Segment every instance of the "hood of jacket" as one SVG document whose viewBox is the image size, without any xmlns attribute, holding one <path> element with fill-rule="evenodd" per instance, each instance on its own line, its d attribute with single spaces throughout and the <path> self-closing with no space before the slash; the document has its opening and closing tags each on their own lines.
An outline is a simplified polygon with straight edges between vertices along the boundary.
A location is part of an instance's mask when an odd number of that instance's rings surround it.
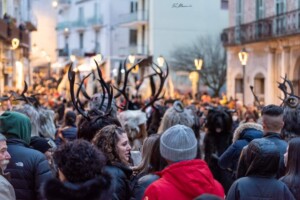
<svg viewBox="0 0 300 200">
<path fill-rule="evenodd" d="M 25 115 L 21 113 L 17 112 L 9 111 L 5 111 L 0 117 L 0 132 L 2 132 L 8 139 L 13 138 L 21 139 L 21 140 L 25 141 L 25 143 L 29 145 L 31 136 L 31 126 L 30 119 Z"/>
<path fill-rule="evenodd" d="M 271 177 L 275 177 L 277 173 L 279 167 L 280 153 L 277 147 L 274 143 L 267 139 L 262 138 L 260 139 L 255 139 L 250 142 L 246 149 L 244 161 L 245 162 L 245 166 L 248 166 L 246 172 L 245 176 L 250 176 Z"/>
<path fill-rule="evenodd" d="M 79 184 L 72 183 L 68 182 L 62 182 L 57 179 L 51 179 L 44 184 L 43 189 L 43 196 L 47 198 L 45 199 L 52 200 L 80 200 L 84 199 L 89 200 L 102 200 L 111 199 L 111 190 L 110 192 L 111 178 L 106 175 L 104 176 L 89 180 L 83 183 Z"/>
<path fill-rule="evenodd" d="M 192 198 L 201 194 L 207 193 L 214 194 L 219 194 L 220 190 L 224 190 L 221 186 L 214 178 L 209 168 L 205 161 L 198 159 L 193 159 L 195 160 L 182 161 L 172 164 L 159 173 L 158 174 L 173 185 L 179 190 L 183 193 Z"/>
<path fill-rule="evenodd" d="M 233 143 L 237 141 L 239 139 L 247 139 L 250 141 L 257 138 L 262 138 L 263 136 L 263 129 L 262 125 L 258 124 L 259 123 L 255 123 L 247 122 L 249 123 L 244 123 L 239 125 L 234 132 L 233 137 Z"/>
</svg>

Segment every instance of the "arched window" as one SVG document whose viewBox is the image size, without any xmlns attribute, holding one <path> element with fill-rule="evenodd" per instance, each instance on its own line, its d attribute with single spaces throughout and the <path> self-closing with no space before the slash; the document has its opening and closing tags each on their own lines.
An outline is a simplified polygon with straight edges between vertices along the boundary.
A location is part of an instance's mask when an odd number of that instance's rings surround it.
<svg viewBox="0 0 300 200">
<path fill-rule="evenodd" d="M 256 75 L 254 79 L 254 92 L 258 97 L 260 102 L 264 102 L 265 88 L 265 76 L 264 78 L 263 74 L 260 73 Z"/>
</svg>

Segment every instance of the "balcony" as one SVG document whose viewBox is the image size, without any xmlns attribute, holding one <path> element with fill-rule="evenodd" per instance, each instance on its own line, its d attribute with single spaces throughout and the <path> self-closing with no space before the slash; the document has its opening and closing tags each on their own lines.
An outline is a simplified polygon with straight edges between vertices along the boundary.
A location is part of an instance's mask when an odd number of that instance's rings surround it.
<svg viewBox="0 0 300 200">
<path fill-rule="evenodd" d="M 119 21 L 116 23 L 124 27 L 137 27 L 139 25 L 143 25 L 147 24 L 149 19 L 148 13 L 149 12 L 145 10 L 141 10 L 139 11 L 127 14 L 120 15 L 119 17 Z"/>
<path fill-rule="evenodd" d="M 64 9 L 66 9 L 70 7 L 71 5 L 71 0 L 59 0 L 58 3 L 59 8 Z"/>
<path fill-rule="evenodd" d="M 63 22 L 61 22 L 57 24 L 56 29 L 57 30 L 64 30 L 66 28 L 70 28 L 71 27 L 71 23 L 67 21 Z"/>
<path fill-rule="evenodd" d="M 93 27 L 96 28 L 100 28 L 103 24 L 103 22 L 102 17 L 99 17 L 95 16 L 93 17 L 88 19 L 87 22 L 88 25 Z"/>
<path fill-rule="evenodd" d="M 8 27 L 7 23 L 2 19 L 0 19 L 0 37 L 4 38 L 2 39 L 7 39 L 8 35 L 7 36 L 8 30 L 7 32 Z"/>
<path fill-rule="evenodd" d="M 37 17 L 34 15 L 32 14 L 31 13 L 26 21 L 25 19 L 26 27 L 29 31 L 36 31 L 37 29 L 38 22 L 37 21 Z"/>
<path fill-rule="evenodd" d="M 133 45 L 129 45 L 131 46 L 119 48 L 118 51 L 118 55 L 123 56 L 127 56 L 131 54 L 138 55 L 147 55 L 148 53 L 148 47 L 146 46 L 141 46 Z"/>
<path fill-rule="evenodd" d="M 71 54 L 77 57 L 84 57 L 84 50 L 82 49 L 72 49 L 71 52 Z"/>
<path fill-rule="evenodd" d="M 224 46 L 231 46 L 249 43 L 264 41 L 271 40 L 275 38 L 290 36 L 300 33 L 300 9 L 270 17 L 262 19 L 249 23 L 245 24 L 241 24 L 240 26 L 231 27 L 223 30 L 223 33 L 221 34 L 221 38 Z"/>
</svg>

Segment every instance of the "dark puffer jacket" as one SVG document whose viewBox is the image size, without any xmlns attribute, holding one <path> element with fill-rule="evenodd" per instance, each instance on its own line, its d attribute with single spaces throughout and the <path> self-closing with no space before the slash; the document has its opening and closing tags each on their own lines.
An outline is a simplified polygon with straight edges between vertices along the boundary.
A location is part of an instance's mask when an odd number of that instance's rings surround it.
<svg viewBox="0 0 300 200">
<path fill-rule="evenodd" d="M 10 172 L 11 176 L 11 183 L 15 190 L 16 195 L 16 199 L 23 200 L 32 200 L 41 199 L 40 190 L 41 184 L 45 181 L 52 177 L 52 174 L 47 160 L 46 159 L 45 155 L 38 151 L 29 148 L 30 139 L 31 135 L 31 124 L 29 118 L 23 114 L 15 112 L 4 112 L 0 117 L 0 131 L 8 138 L 7 143 L 8 147 L 8 151 L 11 156 L 10 162 L 7 167 L 6 172 Z"/>
<path fill-rule="evenodd" d="M 239 168 L 243 166 L 245 172 L 243 177 L 234 182 L 229 191 L 226 199 L 232 200 L 236 200 L 240 199 L 245 200 L 255 199 L 274 200 L 293 200 L 294 198 L 292 194 L 286 185 L 280 181 L 275 178 L 277 171 L 279 167 L 279 162 L 280 158 L 279 151 L 275 144 L 269 140 L 263 139 L 254 139 L 247 147 L 243 152 L 241 160 L 239 164 Z"/>
<path fill-rule="evenodd" d="M 280 153 L 280 166 L 278 170 L 277 175 L 276 177 L 279 178 L 283 176 L 284 176 L 285 172 L 284 157 L 285 152 L 286 154 L 286 150 L 288 145 L 286 141 L 282 139 L 279 133 L 278 133 L 269 132 L 264 134 L 264 138 L 271 141 L 272 142 L 276 145 Z"/>
<path fill-rule="evenodd" d="M 148 174 L 143 176 L 142 176 L 139 178 L 138 179 L 132 190 L 132 195 L 131 200 L 142 200 L 145 191 L 149 185 L 160 178 L 158 175 L 154 174 Z"/>
<path fill-rule="evenodd" d="M 16 195 L 16 199 L 29 200 L 41 199 L 40 196 L 40 187 L 42 183 L 52 177 L 52 174 L 48 162 L 43 154 L 38 151 L 31 149 L 22 141 L 18 139 L 9 139 L 7 141 L 8 147 L 8 151 L 11 156 L 10 162 L 7 167 L 6 172 L 10 172 L 11 176 L 11 183 L 15 190 Z"/>
<path fill-rule="evenodd" d="M 132 170 L 128 167 L 120 163 L 113 163 L 112 165 L 108 165 L 103 168 L 103 172 L 106 173 L 107 173 L 112 177 L 111 186 L 112 192 L 113 194 L 112 199 L 115 200 L 126 200 L 130 199 L 131 195 L 130 182 L 130 177 L 132 174 Z"/>
<path fill-rule="evenodd" d="M 219 166 L 224 169 L 229 169 L 234 172 L 236 171 L 240 154 L 244 146 L 248 145 L 253 139 L 262 138 L 263 136 L 263 129 L 261 125 L 256 123 L 244 123 L 239 126 L 235 131 L 233 137 L 233 144 L 231 144 L 228 148 L 221 156 L 219 159 Z"/>
</svg>

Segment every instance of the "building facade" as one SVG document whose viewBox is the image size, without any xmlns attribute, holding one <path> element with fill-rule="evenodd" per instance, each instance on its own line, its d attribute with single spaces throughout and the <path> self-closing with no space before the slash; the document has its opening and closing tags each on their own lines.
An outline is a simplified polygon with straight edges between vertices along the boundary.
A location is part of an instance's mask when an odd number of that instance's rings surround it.
<svg viewBox="0 0 300 200">
<path fill-rule="evenodd" d="M 70 55 L 77 66 L 84 64 L 89 65 L 91 57 L 101 53 L 104 59 L 109 63 L 112 58 L 121 47 L 128 46 L 128 30 L 125 28 L 114 26 L 112 21 L 116 21 L 116 17 L 123 14 L 124 8 L 128 5 L 128 0 L 113 0 L 115 1 L 107 0 L 58 0 L 56 9 L 57 13 L 57 24 L 56 29 L 57 33 L 58 57 L 58 62 L 63 63 L 70 60 Z M 110 64 L 106 64 L 106 76 L 110 76 Z"/>
<path fill-rule="evenodd" d="M 282 82 L 281 77 L 287 75 L 288 79 L 292 81 L 296 95 L 300 94 L 299 80 L 300 76 L 300 1 L 296 0 L 257 0 L 253 1 L 239 0 L 229 1 L 229 18 L 230 28 L 224 29 L 222 36 L 223 43 L 227 50 L 227 96 L 242 100 L 244 95 L 245 104 L 253 104 L 254 98 L 250 89 L 250 85 L 254 87 L 254 91 L 262 103 L 267 104 L 279 104 L 283 95 L 279 89 L 277 81 Z M 248 61 L 244 69 L 239 60 L 238 53 L 244 48 L 248 53 Z"/>
<path fill-rule="evenodd" d="M 127 14 L 120 16 L 116 24 L 122 27 L 127 27 L 130 31 L 129 35 L 130 39 L 127 54 L 134 54 L 146 57 L 151 56 L 155 62 L 157 58 L 161 55 L 170 63 L 172 59 L 172 52 L 178 48 L 185 46 L 191 46 L 195 40 L 202 36 L 209 36 L 218 38 L 223 28 L 228 26 L 228 0 L 215 0 L 211 1 L 197 0 L 187 0 L 180 2 L 169 0 L 160 1 L 158 0 L 132 0 L 130 3 L 130 7 L 127 7 Z M 190 82 L 188 73 L 178 72 L 177 74 L 171 73 L 174 84 L 177 88 L 184 86 L 184 90 L 188 89 L 191 90 L 191 85 L 185 85 Z"/>
<path fill-rule="evenodd" d="M 37 21 L 35 17 L 32 13 L 31 0 L 1 0 L 0 3 L 0 69 L 0 94 L 2 95 L 5 90 L 14 89 L 22 89 L 24 80 L 28 81 L 30 74 L 30 66 L 29 54 L 30 46 L 30 35 L 31 31 L 36 31 Z"/>
<path fill-rule="evenodd" d="M 56 53 L 57 45 L 57 40 L 55 28 L 56 28 L 56 13 L 55 9 L 53 9 L 51 1 L 37 0 L 32 1 L 32 12 L 34 16 L 38 19 L 37 31 L 31 33 L 31 41 L 30 62 L 31 70 L 32 72 L 36 71 L 43 72 L 45 77 L 49 76 L 51 72 L 51 67 L 55 67 L 55 65 L 57 58 L 57 51 Z"/>
</svg>

